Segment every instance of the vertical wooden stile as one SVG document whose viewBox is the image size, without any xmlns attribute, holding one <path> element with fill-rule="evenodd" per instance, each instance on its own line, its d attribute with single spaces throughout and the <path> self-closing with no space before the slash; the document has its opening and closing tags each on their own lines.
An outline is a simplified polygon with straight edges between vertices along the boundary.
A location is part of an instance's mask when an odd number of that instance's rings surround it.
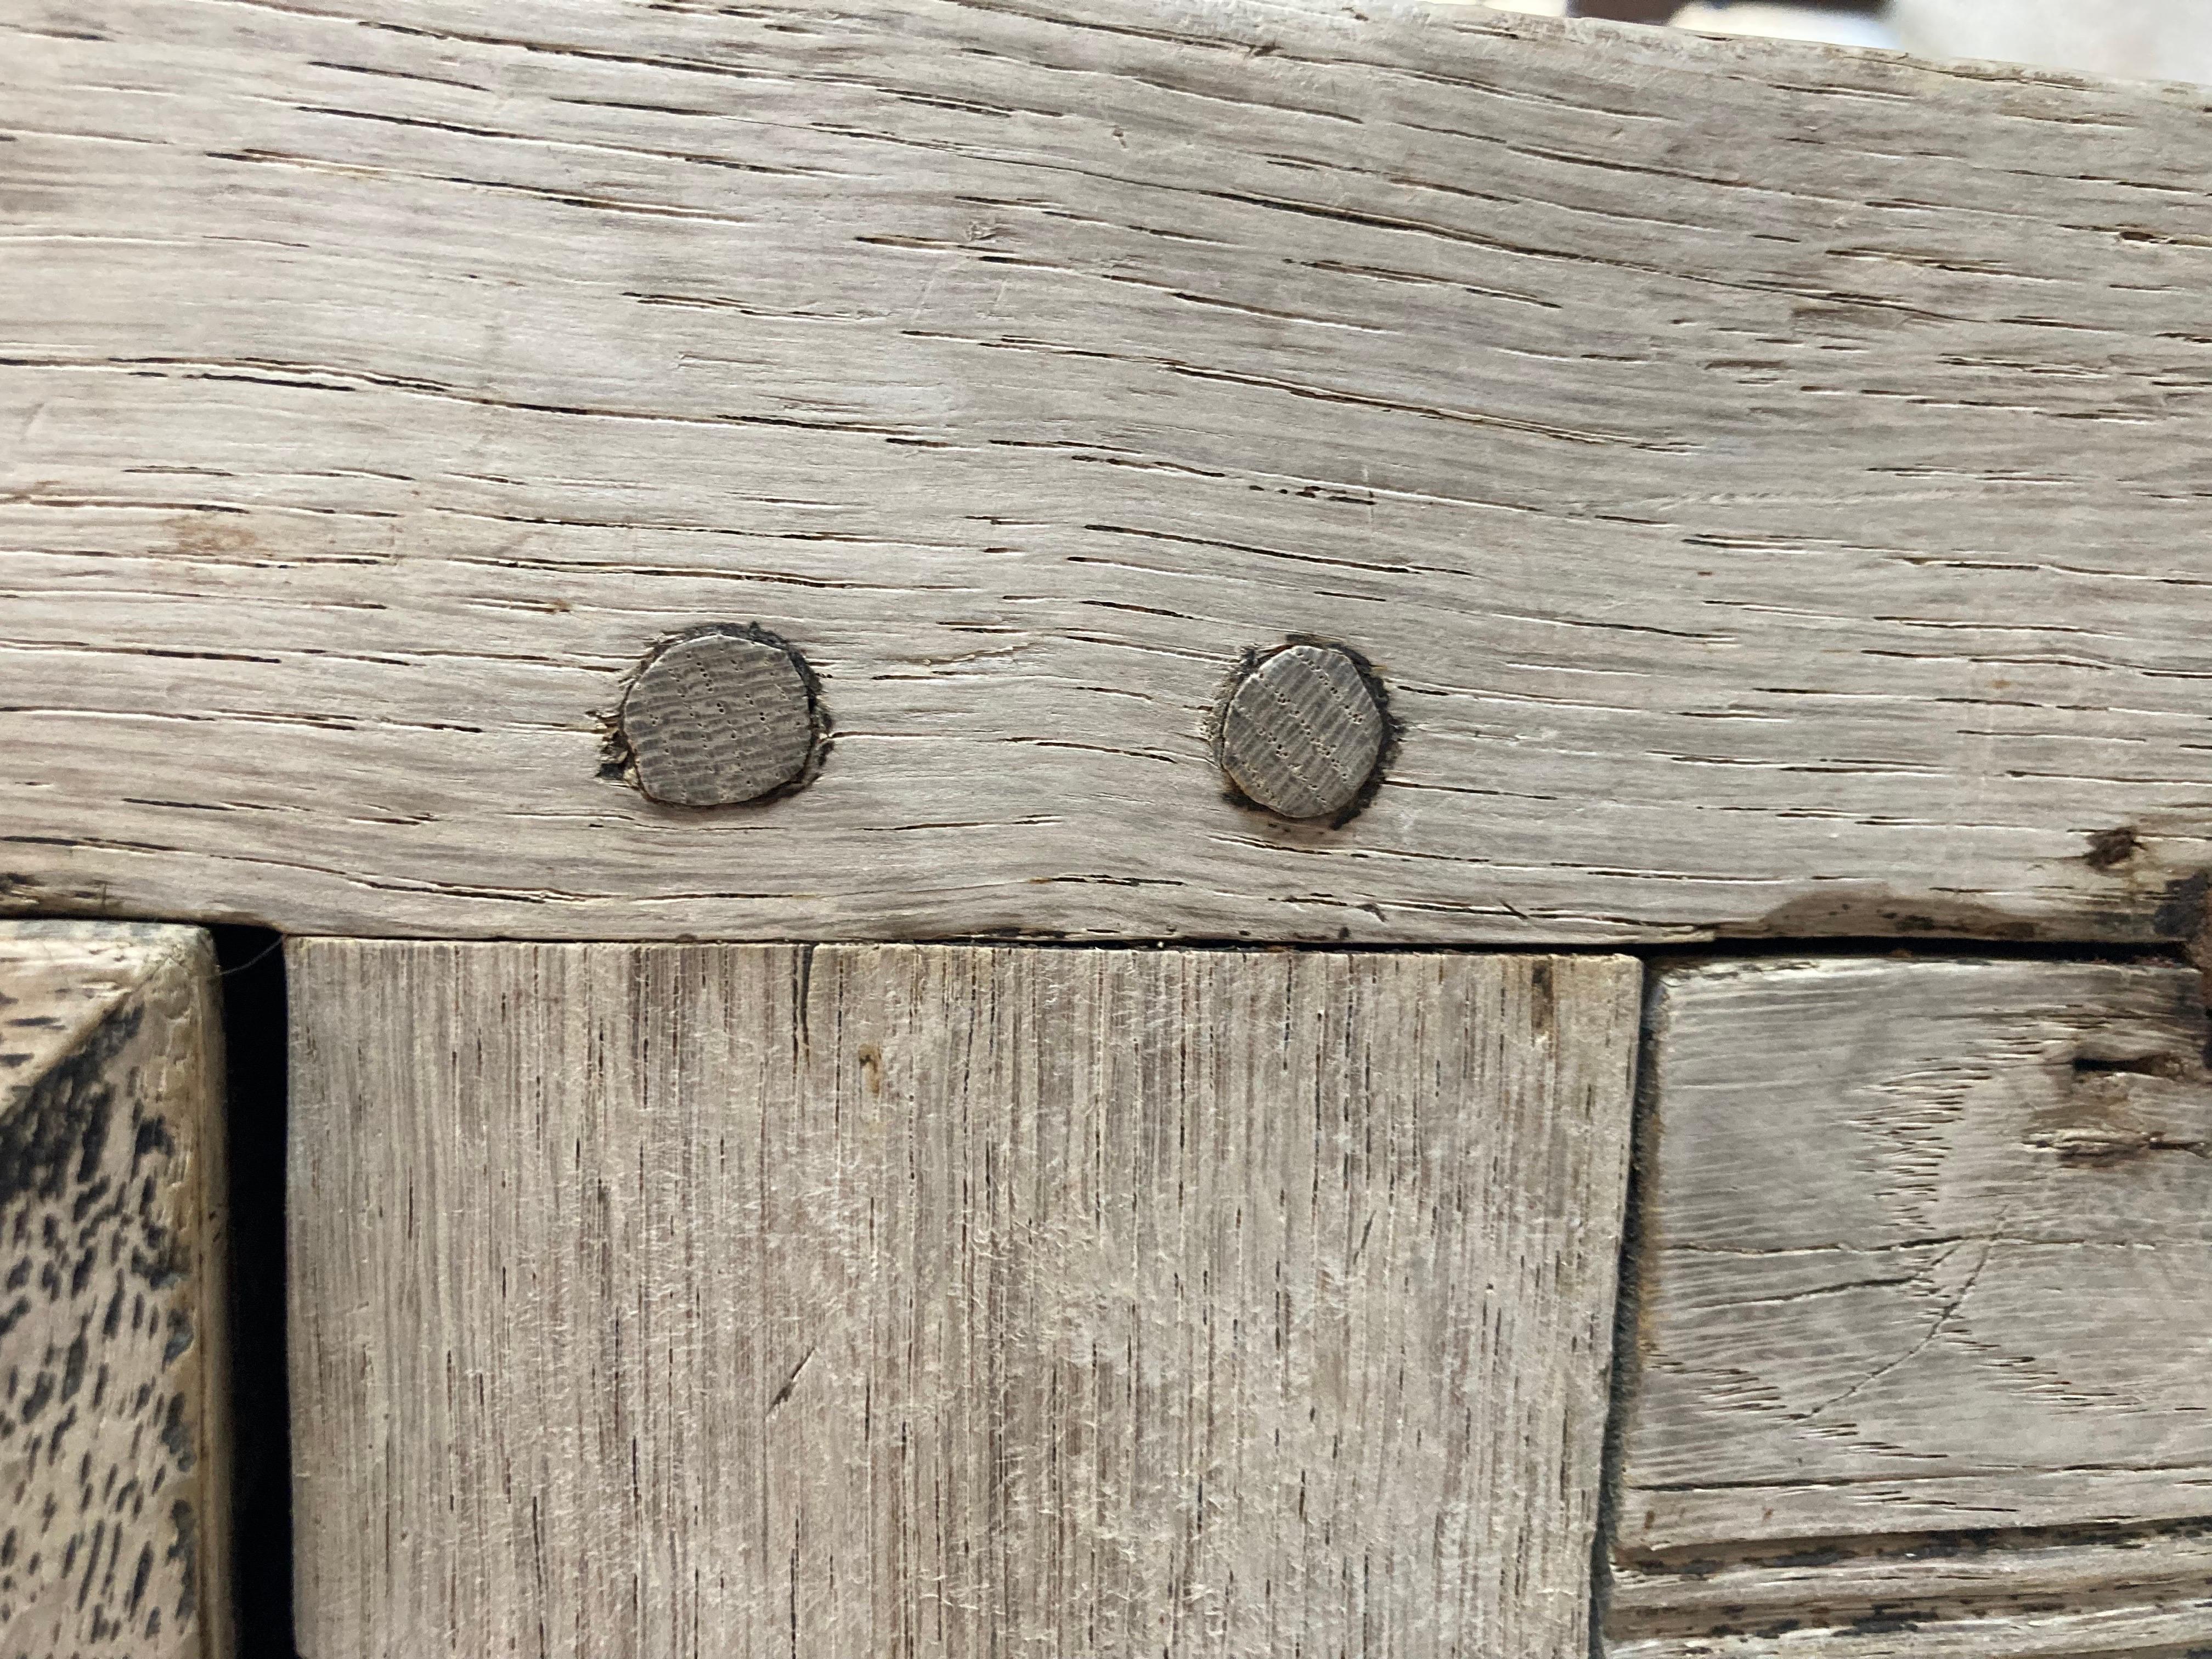
<svg viewBox="0 0 2212 1659">
<path fill-rule="evenodd" d="M 1639 973 L 1622 959 L 926 947 L 440 945 L 310 940 L 294 945 L 295 1097 L 291 1191 L 302 1649 L 315 1659 L 398 1659 L 409 1654 L 1129 1655 L 1579 1656 L 1584 1648 Z"/>
</svg>

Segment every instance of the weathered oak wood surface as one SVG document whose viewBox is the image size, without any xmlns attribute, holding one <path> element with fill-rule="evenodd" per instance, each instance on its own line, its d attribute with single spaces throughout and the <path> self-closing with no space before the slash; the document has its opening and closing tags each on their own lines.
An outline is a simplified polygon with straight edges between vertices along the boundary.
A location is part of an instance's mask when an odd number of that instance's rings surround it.
<svg viewBox="0 0 2212 1659">
<path fill-rule="evenodd" d="M 2212 1563 L 2199 1525 L 2212 1514 L 2212 1085 L 2199 975 L 2179 964 L 1843 958 L 1725 962 L 1663 969 L 1657 979 L 1643 1081 L 1652 1109 L 1637 1290 L 1638 1364 L 1627 1391 L 1610 1629 L 1635 1659 L 1711 1653 L 1962 1655 L 2195 1654 L 2212 1641 Z M 1702 1645 L 1704 1630 L 1740 1634 Z"/>
<path fill-rule="evenodd" d="M 8 1659 L 222 1659 L 230 1653 L 227 1548 L 228 1522 L 221 1051 L 213 952 L 204 934 L 193 928 L 52 922 L 0 924 L 0 1655 Z"/>
<path fill-rule="evenodd" d="M 296 1092 L 290 1198 L 301 1642 L 310 1659 L 614 1654 L 1212 1656 L 1502 1655 L 1583 1659 L 1639 975 L 1626 960 L 896 947 L 455 945 L 308 940 L 291 946 Z"/>
<path fill-rule="evenodd" d="M 2193 931 L 2212 796 L 2209 582 L 2212 126 L 2204 94 L 1445 9 L 1130 0 L 710 4 L 16 0 L 0 15 L 0 887 L 17 906 L 257 919 L 295 930 L 551 937 L 1071 935 L 1466 941 L 1921 933 L 2145 940 Z M 713 622 L 761 623 L 807 653 L 837 732 L 825 771 L 799 797 L 714 815 L 653 805 L 599 771 L 627 675 L 658 639 Z M 1285 825 L 1226 800 L 1203 728 L 1241 653 L 1302 632 L 1342 640 L 1377 664 L 1407 732 L 1373 805 L 1342 829 Z"/>
<path fill-rule="evenodd" d="M 1813 1552 L 1790 1561 L 1715 1566 L 1709 1561 L 1681 1572 L 1632 1569 L 1615 1575 L 1609 1595 L 1607 1659 L 2199 1659 L 2212 1637 L 2212 1532 L 2194 1527 L 2086 1541 L 1996 1541 L 1964 1547 L 1925 1540 L 1893 1554 L 1856 1558 L 1843 1551 Z"/>
</svg>

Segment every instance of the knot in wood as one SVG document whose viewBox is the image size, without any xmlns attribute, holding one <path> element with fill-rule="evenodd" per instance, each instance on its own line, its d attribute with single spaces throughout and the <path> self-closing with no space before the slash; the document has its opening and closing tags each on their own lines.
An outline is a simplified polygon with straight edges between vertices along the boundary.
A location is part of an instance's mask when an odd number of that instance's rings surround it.
<svg viewBox="0 0 2212 1659">
<path fill-rule="evenodd" d="M 1249 660 L 1231 681 L 1217 720 L 1217 755 L 1228 781 L 1245 800 L 1288 820 L 1344 819 L 1358 811 L 1376 778 L 1389 738 L 1389 726 L 1382 687 L 1362 657 L 1340 646 L 1306 641 L 1291 643 Z"/>
<path fill-rule="evenodd" d="M 813 675 L 799 652 L 775 635 L 756 627 L 724 624 L 704 628 L 664 642 L 647 657 L 623 698 L 617 721 L 637 787 L 655 802 L 691 807 L 730 805 L 754 801 L 805 781 L 817 756 L 823 725 Z"/>
</svg>

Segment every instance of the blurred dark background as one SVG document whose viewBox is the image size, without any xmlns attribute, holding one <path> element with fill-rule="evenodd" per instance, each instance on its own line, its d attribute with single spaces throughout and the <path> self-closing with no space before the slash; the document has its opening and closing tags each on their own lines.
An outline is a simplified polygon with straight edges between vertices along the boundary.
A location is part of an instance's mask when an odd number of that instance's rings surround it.
<svg viewBox="0 0 2212 1659">
<path fill-rule="evenodd" d="M 1570 15 L 1686 27 L 1712 33 L 1794 38 L 1910 52 L 1924 57 L 1986 59 L 2137 79 L 2212 82 L 2212 6 L 2199 0 L 1821 0 L 1821 3 L 1792 3 L 1785 0 L 1489 0 L 1501 9 L 1553 15 Z"/>
</svg>

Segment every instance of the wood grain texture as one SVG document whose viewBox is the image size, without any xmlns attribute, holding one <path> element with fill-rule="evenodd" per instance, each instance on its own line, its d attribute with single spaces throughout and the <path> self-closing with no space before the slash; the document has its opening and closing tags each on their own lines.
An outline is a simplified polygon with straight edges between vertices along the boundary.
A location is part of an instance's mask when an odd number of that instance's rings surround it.
<svg viewBox="0 0 2212 1659">
<path fill-rule="evenodd" d="M 1637 965 L 1618 959 L 874 947 L 460 945 L 309 940 L 291 946 L 296 1073 L 290 1206 L 301 1650 L 311 1659 L 499 1655 L 1265 1656 L 1583 1656 L 1638 996 Z"/>
<path fill-rule="evenodd" d="M 1686 1659 L 1705 1655 L 1960 1659 L 2200 1655 L 2212 1641 L 2212 1086 L 2199 976 L 2177 963 L 1833 958 L 1718 962 L 1663 969 L 1656 979 L 1644 1078 L 1652 1121 L 1637 1273 L 1637 1370 L 1628 1390 L 1607 1628 L 1614 1659 Z"/>
<path fill-rule="evenodd" d="M 2020 1616 L 1900 1629 L 1886 1618 L 1869 1620 L 1863 1628 L 1799 1629 L 1776 1635 L 1645 1640 L 1611 1645 L 1607 1659 L 2203 1659 L 2212 1624 L 2212 1601 L 2199 1600 L 2186 1606 L 2156 1609 L 2127 1608 L 2076 1613 L 2052 1608 Z"/>
<path fill-rule="evenodd" d="M 623 693 L 618 726 L 631 781 L 653 800 L 678 806 L 713 807 L 750 803 L 799 781 L 815 756 L 822 720 L 808 671 L 786 643 L 741 625 L 720 625 L 691 631 L 656 647 Z"/>
<path fill-rule="evenodd" d="M 1364 665 L 1341 647 L 1297 641 L 1255 657 L 1233 680 L 1218 717 L 1218 749 L 1224 776 L 1253 805 L 1291 820 L 1335 818 L 1358 803 L 1372 782 L 1389 739 L 1389 726 L 1384 702 Z"/>
<path fill-rule="evenodd" d="M 8 1659 L 226 1659 L 230 1652 L 227 1561 L 228 1516 L 221 1052 L 213 953 L 204 933 L 181 927 L 0 922 L 0 1655 Z"/>
<path fill-rule="evenodd" d="M 1658 1119 L 1641 1276 L 1642 1365 L 1627 1433 L 1619 1546 L 1635 1553 L 1840 1536 L 2212 1516 L 2212 1088 L 2198 975 L 2182 966 L 2044 961 L 1755 960 L 1669 969 L 1658 977 L 1647 1075 Z"/>
<path fill-rule="evenodd" d="M 290 930 L 499 936 L 941 937 L 989 933 L 1463 942 L 1911 933 L 2147 941 L 2194 930 L 2212 805 L 2205 453 L 2212 438 L 2207 95 L 1442 8 L 1123 0 L 497 5 L 488 0 L 18 0 L 0 20 L 9 232 L 0 244 L 0 801 L 15 902 L 264 921 Z M 603 727 L 644 649 L 685 626 L 757 619 L 807 652 L 841 726 L 836 763 L 803 796 L 708 827 L 601 776 Z M 1368 811 L 1339 830 L 1262 823 L 1224 798 L 1203 726 L 1242 652 L 1298 632 L 1343 639 L 1376 662 L 1407 724 L 1400 762 Z M 2125 829 L 2129 857 L 2093 861 L 2091 837 Z"/>
<path fill-rule="evenodd" d="M 1635 1568 L 1613 1577 L 1607 1604 L 1607 1659 L 1780 1659 L 1802 1654 L 1832 1659 L 2198 1659 L 2212 1638 L 2212 1532 L 2189 1526 L 2099 1540 L 2007 1538 L 1960 1547 L 1955 1540 L 1923 1540 L 1893 1554 L 1856 1557 L 1838 1551 L 1785 1561 L 1694 1565 L 1678 1572 Z"/>
</svg>

